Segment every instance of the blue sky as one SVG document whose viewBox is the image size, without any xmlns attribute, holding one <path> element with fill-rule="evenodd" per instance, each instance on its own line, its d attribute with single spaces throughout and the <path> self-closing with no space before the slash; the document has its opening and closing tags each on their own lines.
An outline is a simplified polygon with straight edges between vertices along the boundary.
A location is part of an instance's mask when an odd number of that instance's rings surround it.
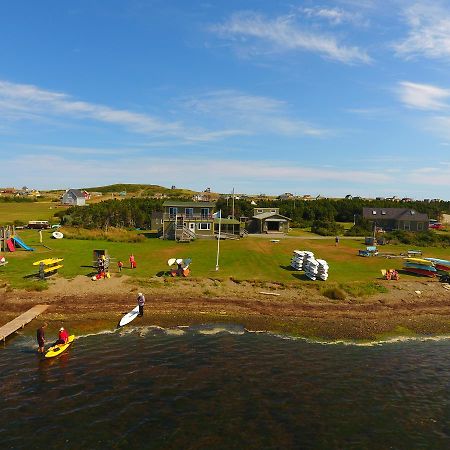
<svg viewBox="0 0 450 450">
<path fill-rule="evenodd" d="M 449 1 L 379 0 L 291 1 L 247 0 L 196 1 L 176 0 L 79 0 L 75 2 L 30 0 L 17 2 L 3 2 L 0 17 L 0 154 L 3 164 L 0 186 L 49 188 L 85 187 L 114 183 L 144 183 L 228 192 L 279 194 L 284 192 L 329 196 L 360 195 L 450 199 L 450 5 Z"/>
</svg>

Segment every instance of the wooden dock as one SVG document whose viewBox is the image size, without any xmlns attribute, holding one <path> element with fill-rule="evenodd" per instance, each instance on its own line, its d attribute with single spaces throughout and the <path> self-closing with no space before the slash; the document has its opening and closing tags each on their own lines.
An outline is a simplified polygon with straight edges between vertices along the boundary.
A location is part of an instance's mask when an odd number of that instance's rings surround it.
<svg viewBox="0 0 450 450">
<path fill-rule="evenodd" d="M 49 305 L 36 305 L 27 311 L 6 324 L 0 328 L 0 340 L 5 341 L 7 337 L 26 325 L 39 315 L 45 311 L 46 311 Z"/>
</svg>

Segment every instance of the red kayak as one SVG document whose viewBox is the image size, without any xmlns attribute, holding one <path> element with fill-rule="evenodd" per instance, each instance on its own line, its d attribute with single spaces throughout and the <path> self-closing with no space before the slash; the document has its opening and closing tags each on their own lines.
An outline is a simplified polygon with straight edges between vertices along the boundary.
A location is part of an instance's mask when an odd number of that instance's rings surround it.
<svg viewBox="0 0 450 450">
<path fill-rule="evenodd" d="M 435 277 L 436 273 L 427 270 L 415 268 L 404 267 L 403 270 L 409 272 L 414 273 L 420 275 L 431 277 Z"/>
</svg>

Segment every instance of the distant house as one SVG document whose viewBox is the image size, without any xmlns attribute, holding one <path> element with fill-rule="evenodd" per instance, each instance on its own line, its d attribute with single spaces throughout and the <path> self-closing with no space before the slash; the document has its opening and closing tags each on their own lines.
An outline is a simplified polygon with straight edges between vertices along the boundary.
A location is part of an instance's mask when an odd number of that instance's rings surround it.
<svg viewBox="0 0 450 450">
<path fill-rule="evenodd" d="M 91 197 L 91 196 L 89 192 L 85 190 L 83 190 L 81 191 L 85 198 L 85 200 L 89 200 Z"/>
<path fill-rule="evenodd" d="M 415 201 L 411 198 L 405 197 L 404 199 L 403 197 L 401 201 L 404 202 L 411 202 Z"/>
<path fill-rule="evenodd" d="M 291 193 L 287 193 L 289 192 L 285 193 L 279 196 L 278 197 L 279 200 L 286 200 L 294 198 L 294 195 Z"/>
<path fill-rule="evenodd" d="M 84 206 L 86 201 L 86 199 L 82 191 L 78 189 L 69 189 L 63 194 L 61 202 L 66 205 L 77 206 Z"/>
<path fill-rule="evenodd" d="M 215 203 L 211 202 L 188 202 L 167 200 L 163 204 L 164 210 L 162 216 L 162 228 L 160 231 L 164 239 L 170 239 L 185 242 L 190 241 L 198 237 L 214 237 L 214 219 L 213 215 L 215 207 Z M 158 220 L 157 215 L 154 220 Z"/>
<path fill-rule="evenodd" d="M 212 197 L 210 194 L 206 193 L 197 193 L 192 196 L 192 200 L 195 202 L 207 202 L 211 201 Z"/>
<path fill-rule="evenodd" d="M 380 227 L 387 231 L 397 230 L 416 231 L 423 231 L 428 229 L 429 219 L 427 214 L 419 213 L 414 210 L 406 208 L 381 208 L 363 207 L 363 218 L 369 221 L 373 226 Z"/>
<path fill-rule="evenodd" d="M 164 193 L 158 193 L 160 192 L 156 193 L 153 196 L 154 199 L 163 199 L 168 198 L 168 195 Z"/>
<path fill-rule="evenodd" d="M 292 219 L 279 214 L 279 208 L 254 208 L 254 214 L 248 227 L 248 231 L 252 233 L 262 234 L 263 233 L 288 233 L 289 229 L 289 221 Z"/>
</svg>

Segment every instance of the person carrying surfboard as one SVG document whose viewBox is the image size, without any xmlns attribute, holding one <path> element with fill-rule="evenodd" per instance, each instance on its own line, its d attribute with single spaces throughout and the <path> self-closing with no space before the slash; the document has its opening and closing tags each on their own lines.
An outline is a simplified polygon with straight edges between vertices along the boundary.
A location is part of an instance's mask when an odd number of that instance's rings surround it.
<svg viewBox="0 0 450 450">
<path fill-rule="evenodd" d="M 139 306 L 139 312 L 138 316 L 141 317 L 143 316 L 143 313 L 145 301 L 145 297 L 143 293 L 138 293 L 137 302 Z"/>
</svg>

